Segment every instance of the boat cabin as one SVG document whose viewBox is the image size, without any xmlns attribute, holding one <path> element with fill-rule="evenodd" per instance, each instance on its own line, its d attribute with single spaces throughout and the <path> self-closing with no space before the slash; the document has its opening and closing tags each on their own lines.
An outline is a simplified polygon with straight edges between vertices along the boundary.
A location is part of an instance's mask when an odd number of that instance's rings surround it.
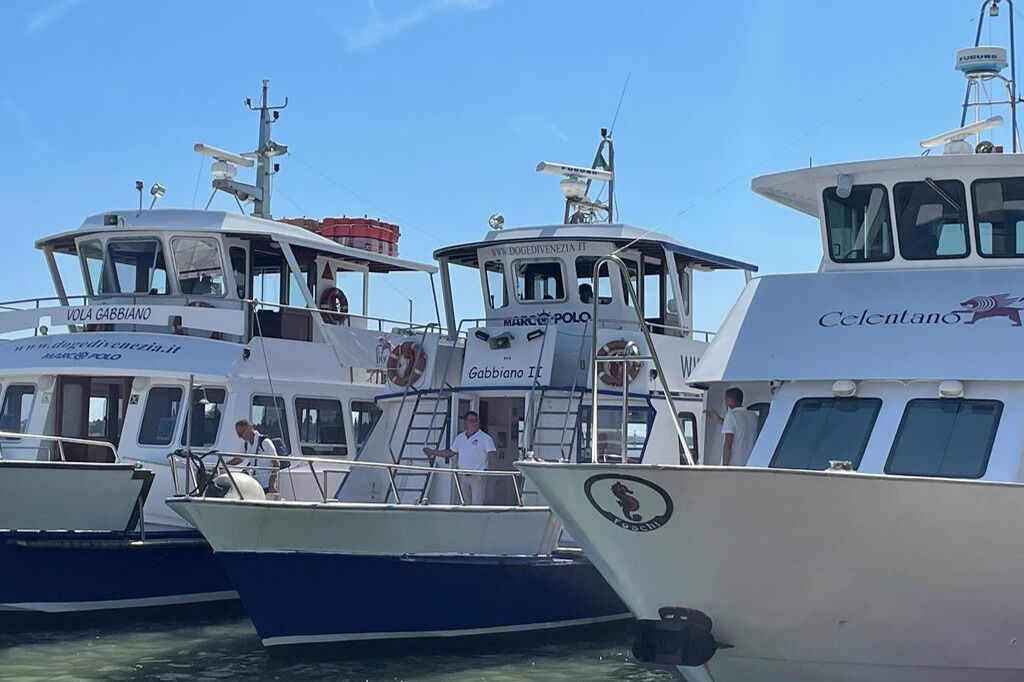
<svg viewBox="0 0 1024 682">
<path fill-rule="evenodd" d="M 687 247 L 667 235 L 620 223 L 583 223 L 491 230 L 480 240 L 442 248 L 433 253 L 440 270 L 447 330 L 456 350 L 431 382 L 428 378 L 396 387 L 394 424 L 400 424 L 391 439 L 363 452 L 387 452 L 398 462 L 427 465 L 422 447 L 445 448 L 462 428 L 461 419 L 469 409 L 479 413 L 481 428 L 495 440 L 497 456 L 490 469 L 511 469 L 516 460 L 527 458 L 585 462 L 591 460 L 593 357 L 598 356 L 597 458 L 601 461 L 634 462 L 679 461 L 684 454 L 672 419 L 680 423 L 690 450 L 699 458 L 702 435 L 702 393 L 687 387 L 686 380 L 713 334 L 693 329 L 693 272 L 699 270 L 756 270 L 755 266 Z M 450 270 L 457 266 L 478 270 L 485 316 L 456 320 Z M 437 490 L 433 481 L 402 474 L 398 487 L 408 500 L 445 499 L 449 490 Z M 650 362 L 601 362 L 600 357 L 619 357 L 630 348 L 640 356 L 650 350 L 641 326 L 646 327 L 661 363 L 662 377 Z M 494 479 L 488 494 L 491 502 L 510 502 L 513 491 L 496 489 L 510 481 Z M 605 266 L 594 272 L 599 259 L 615 253 L 625 268 Z"/>
<path fill-rule="evenodd" d="M 816 469 L 838 467 L 873 473 L 1021 481 L 1020 444 L 1024 439 L 1024 403 L 1016 399 L 1024 376 L 1007 354 L 1018 345 L 1024 307 L 1024 157 L 1020 154 L 978 153 L 906 158 L 831 165 L 755 178 L 754 191 L 820 219 L 823 259 L 817 273 L 758 277 L 749 283 L 690 382 L 708 389 L 709 404 L 720 404 L 725 390 L 734 386 L 744 390 L 747 407 L 758 412 L 760 432 L 749 461 L 750 466 Z M 709 438 L 708 464 L 720 461 L 722 447 Z"/>
</svg>

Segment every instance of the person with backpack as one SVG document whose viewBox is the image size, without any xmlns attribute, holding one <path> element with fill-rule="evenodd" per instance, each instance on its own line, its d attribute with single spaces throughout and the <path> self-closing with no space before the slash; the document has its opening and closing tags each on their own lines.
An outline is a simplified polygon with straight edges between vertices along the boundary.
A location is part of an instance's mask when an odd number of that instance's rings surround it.
<svg viewBox="0 0 1024 682">
<path fill-rule="evenodd" d="M 259 482 L 267 494 L 278 494 L 278 476 L 279 462 L 275 457 L 278 453 L 275 445 L 271 438 L 258 432 L 249 419 L 243 418 L 236 421 L 235 426 L 236 433 L 242 440 L 242 452 L 255 455 L 248 458 L 237 456 L 227 461 L 227 465 L 236 465 L 245 462 L 245 471 Z"/>
</svg>

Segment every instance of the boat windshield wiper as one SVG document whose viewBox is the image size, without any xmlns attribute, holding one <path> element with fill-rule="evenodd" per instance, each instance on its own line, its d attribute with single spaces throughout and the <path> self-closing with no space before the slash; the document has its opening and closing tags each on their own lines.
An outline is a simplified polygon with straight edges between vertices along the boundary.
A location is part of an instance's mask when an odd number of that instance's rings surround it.
<svg viewBox="0 0 1024 682">
<path fill-rule="evenodd" d="M 926 177 L 924 180 L 933 191 L 938 195 L 947 203 L 959 213 L 959 212 L 963 211 L 959 205 L 949 194 L 942 190 L 932 178 Z"/>
</svg>

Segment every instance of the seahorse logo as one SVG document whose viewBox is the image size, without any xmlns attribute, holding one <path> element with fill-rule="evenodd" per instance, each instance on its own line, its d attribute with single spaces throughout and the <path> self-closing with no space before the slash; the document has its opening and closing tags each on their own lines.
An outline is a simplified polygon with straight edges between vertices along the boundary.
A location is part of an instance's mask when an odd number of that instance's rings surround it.
<svg viewBox="0 0 1024 682">
<path fill-rule="evenodd" d="M 674 506 L 673 501 L 665 489 L 650 480 L 637 476 L 615 473 L 604 473 L 591 476 L 585 480 L 583 487 L 586 498 L 598 513 L 613 524 L 624 530 L 634 532 L 648 532 L 657 530 L 666 524 L 672 515 Z"/>
<path fill-rule="evenodd" d="M 997 294 L 999 295 L 977 296 L 960 303 L 965 309 L 952 312 L 963 314 L 971 314 L 971 319 L 964 324 L 975 324 L 978 320 L 990 317 L 1008 317 L 1012 322 L 1012 326 L 1022 326 L 1021 313 L 1022 308 L 1015 305 L 1024 301 L 1024 297 L 1020 297 L 1010 294 Z"/>
<path fill-rule="evenodd" d="M 632 521 L 639 521 L 643 518 L 640 514 L 636 513 L 640 507 L 639 501 L 632 495 L 633 491 L 621 482 L 616 482 L 611 486 L 611 490 L 624 514 L 626 518 Z"/>
</svg>

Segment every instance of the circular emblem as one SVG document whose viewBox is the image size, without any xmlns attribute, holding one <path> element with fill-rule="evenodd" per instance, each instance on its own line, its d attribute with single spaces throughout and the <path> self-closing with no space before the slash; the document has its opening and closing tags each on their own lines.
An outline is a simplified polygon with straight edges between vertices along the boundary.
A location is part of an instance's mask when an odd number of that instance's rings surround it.
<svg viewBox="0 0 1024 682">
<path fill-rule="evenodd" d="M 612 474 L 599 474 L 589 477 L 584 484 L 584 491 L 588 500 L 602 516 L 621 528 L 635 532 L 646 532 L 655 530 L 665 525 L 673 513 L 673 502 L 667 492 L 659 486 L 649 481 L 632 475 Z"/>
</svg>

